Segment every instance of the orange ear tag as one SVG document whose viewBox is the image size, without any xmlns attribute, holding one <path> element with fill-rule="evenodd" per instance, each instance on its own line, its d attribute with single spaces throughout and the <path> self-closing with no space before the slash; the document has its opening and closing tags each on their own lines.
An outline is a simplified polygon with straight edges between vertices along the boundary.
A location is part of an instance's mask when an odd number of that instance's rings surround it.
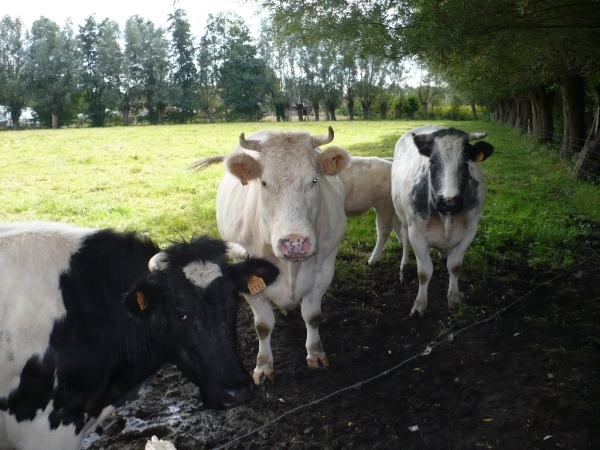
<svg viewBox="0 0 600 450">
<path fill-rule="evenodd" d="M 141 311 L 145 310 L 148 306 L 143 293 L 138 291 L 136 293 L 136 299 L 140 308 Z"/>
<path fill-rule="evenodd" d="M 484 153 L 482 152 L 480 152 L 475 159 L 476 162 L 479 162 L 483 160 L 484 158 Z"/>
<path fill-rule="evenodd" d="M 262 278 L 252 275 L 248 280 L 248 289 L 251 295 L 255 295 L 260 292 L 266 289 L 267 286 Z"/>
</svg>

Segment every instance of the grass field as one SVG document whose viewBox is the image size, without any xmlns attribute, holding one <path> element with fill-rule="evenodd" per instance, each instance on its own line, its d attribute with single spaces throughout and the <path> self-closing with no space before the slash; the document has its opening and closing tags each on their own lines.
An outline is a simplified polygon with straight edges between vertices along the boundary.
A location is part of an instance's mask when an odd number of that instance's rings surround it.
<svg viewBox="0 0 600 450">
<path fill-rule="evenodd" d="M 249 133 L 266 128 L 305 129 L 314 134 L 326 134 L 328 125 L 332 125 L 336 134 L 333 144 L 343 146 L 356 155 L 392 156 L 396 140 L 407 130 L 425 123 L 401 121 L 357 122 L 330 122 L 250 123 L 131 127 L 126 128 L 38 130 L 0 132 L 0 187 L 2 222 L 45 220 L 72 222 L 77 225 L 143 231 L 162 244 L 172 240 L 205 233 L 217 235 L 215 216 L 215 196 L 224 169 L 219 166 L 198 174 L 185 170 L 188 164 L 203 156 L 228 153 L 233 149 L 241 132 Z M 484 122 L 439 122 L 466 131 L 487 131 L 489 143 L 495 146 L 495 154 L 482 165 L 488 184 L 488 196 L 480 231 L 465 260 L 466 265 L 476 268 L 495 258 L 510 258 L 513 254 L 527 252 L 530 264 L 568 265 L 575 257 L 572 252 L 574 241 L 589 232 L 589 221 L 600 221 L 600 187 L 572 181 L 565 166 L 553 149 L 541 147 L 528 137 L 519 137 L 516 131 L 501 125 Z M 349 221 L 348 232 L 340 252 L 358 253 L 366 261 L 375 243 L 374 212 Z M 387 246 L 399 246 L 393 238 Z"/>
</svg>

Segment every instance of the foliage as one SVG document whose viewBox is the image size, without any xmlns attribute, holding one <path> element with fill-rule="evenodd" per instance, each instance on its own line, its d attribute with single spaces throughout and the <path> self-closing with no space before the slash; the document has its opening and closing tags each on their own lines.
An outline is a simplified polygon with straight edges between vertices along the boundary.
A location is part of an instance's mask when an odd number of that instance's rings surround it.
<svg viewBox="0 0 600 450">
<path fill-rule="evenodd" d="M 184 10 L 177 8 L 174 13 L 169 15 L 170 24 L 168 29 L 171 33 L 172 37 L 171 46 L 171 57 L 173 61 L 173 66 L 170 79 L 172 92 L 170 103 L 181 111 L 181 123 L 186 123 L 190 117 L 199 106 L 199 101 L 197 93 L 197 69 L 195 65 L 196 53 L 196 48 L 193 42 L 193 37 L 190 30 L 190 25 Z"/>
<path fill-rule="evenodd" d="M 76 44 L 71 25 L 67 23 L 61 31 L 57 24 L 50 20 L 43 17 L 33 23 L 30 33 L 27 34 L 28 48 L 24 72 L 29 87 L 30 105 L 36 113 L 38 121 L 47 126 L 57 127 L 63 124 L 69 124 L 76 116 L 80 92 L 78 87 L 79 65 L 76 49 Z"/>
<path fill-rule="evenodd" d="M 79 27 L 80 32 L 77 37 L 79 45 L 79 51 L 82 63 L 81 84 L 83 88 L 86 105 L 85 113 L 88 117 L 92 126 L 98 127 L 106 124 L 107 113 L 118 108 L 120 77 L 122 66 L 122 55 L 118 41 L 119 33 L 119 28 L 116 22 L 105 19 L 97 23 L 93 15 L 87 18 L 84 25 Z"/>
<path fill-rule="evenodd" d="M 24 35 L 23 25 L 20 17 L 13 20 L 6 14 L 0 21 L 0 105 L 4 106 L 11 118 L 14 129 L 18 129 L 22 109 L 25 107 L 27 96 L 27 85 L 23 70 L 26 55 L 23 41 Z"/>
</svg>

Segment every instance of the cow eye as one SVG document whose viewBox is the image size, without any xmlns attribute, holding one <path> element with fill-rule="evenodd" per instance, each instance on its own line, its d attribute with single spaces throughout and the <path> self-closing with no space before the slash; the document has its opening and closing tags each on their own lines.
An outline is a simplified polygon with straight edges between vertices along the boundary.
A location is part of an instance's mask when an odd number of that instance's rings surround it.
<svg viewBox="0 0 600 450">
<path fill-rule="evenodd" d="M 176 314 L 179 319 L 182 320 L 186 320 L 187 318 L 187 314 L 184 312 L 178 311 Z"/>
<path fill-rule="evenodd" d="M 266 186 L 268 184 L 264 181 L 261 181 L 262 186 Z"/>
<path fill-rule="evenodd" d="M 317 178 L 314 178 L 313 180 L 313 184 L 316 184 L 318 182 Z"/>
</svg>

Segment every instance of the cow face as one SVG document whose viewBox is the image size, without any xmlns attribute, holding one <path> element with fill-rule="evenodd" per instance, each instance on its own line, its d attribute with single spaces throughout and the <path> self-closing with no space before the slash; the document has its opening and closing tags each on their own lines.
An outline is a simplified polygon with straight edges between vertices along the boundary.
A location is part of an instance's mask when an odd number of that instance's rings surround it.
<svg viewBox="0 0 600 450">
<path fill-rule="evenodd" d="M 198 386 L 204 405 L 212 409 L 226 409 L 249 402 L 252 396 L 253 384 L 237 352 L 236 321 L 239 302 L 239 291 L 249 293 L 249 281 L 259 277 L 267 286 L 278 276 L 278 269 L 267 261 L 260 259 L 252 259 L 233 265 L 228 265 L 224 242 L 204 237 L 187 244 L 177 244 L 154 257 L 149 264 L 152 272 L 132 288 L 123 300 L 131 312 L 142 320 L 150 321 L 153 343 L 166 360 L 176 365 L 187 378 Z"/>
<path fill-rule="evenodd" d="M 333 130 L 329 126 L 329 135 L 315 136 L 302 132 L 260 132 L 254 135 L 252 140 L 246 140 L 243 133 L 240 138 L 240 147 L 251 152 L 236 151 L 225 159 L 227 169 L 245 185 L 250 181 L 257 183 L 261 217 L 264 225 L 269 231 L 273 253 L 280 259 L 300 261 L 313 255 L 317 250 L 316 223 L 320 208 L 320 183 L 326 182 L 325 177 L 337 175 L 345 168 L 350 158 L 347 151 L 338 147 L 331 147 L 322 152 L 318 147 L 330 142 L 333 138 Z"/>
<path fill-rule="evenodd" d="M 454 214 L 462 212 L 465 207 L 469 208 L 473 199 L 469 190 L 469 183 L 477 183 L 470 175 L 469 165 L 486 159 L 493 153 L 494 149 L 489 143 L 481 141 L 472 146 L 468 141 L 485 138 L 486 133 L 466 133 L 452 128 L 442 130 L 429 134 L 413 135 L 414 142 L 420 154 L 429 158 L 428 179 L 430 202 L 440 214 Z"/>
</svg>

